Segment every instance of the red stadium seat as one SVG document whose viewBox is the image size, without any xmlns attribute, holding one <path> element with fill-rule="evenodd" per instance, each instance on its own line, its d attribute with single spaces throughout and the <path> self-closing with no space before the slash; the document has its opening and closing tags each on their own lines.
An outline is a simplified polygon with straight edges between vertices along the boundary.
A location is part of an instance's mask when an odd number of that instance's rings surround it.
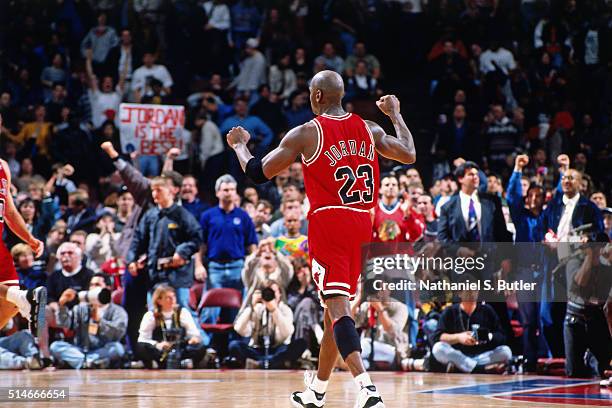
<svg viewBox="0 0 612 408">
<path fill-rule="evenodd" d="M 198 306 L 202 297 L 202 295 L 204 288 L 204 284 L 202 283 L 196 283 L 190 288 L 189 297 L 189 307 L 193 310 L 198 310 Z"/>
<path fill-rule="evenodd" d="M 215 288 L 207 291 L 202 297 L 199 307 L 201 309 L 208 307 L 212 307 L 233 308 L 238 309 L 241 307 L 242 297 L 240 291 L 230 288 Z M 205 331 L 213 333 L 225 333 L 231 331 L 233 328 L 233 323 L 216 323 L 214 324 L 202 323 L 201 326 Z"/>
<path fill-rule="evenodd" d="M 122 303 L 122 299 L 124 291 L 122 287 L 119 287 L 112 292 L 111 297 L 113 303 L 119 305 L 123 304 Z"/>
</svg>

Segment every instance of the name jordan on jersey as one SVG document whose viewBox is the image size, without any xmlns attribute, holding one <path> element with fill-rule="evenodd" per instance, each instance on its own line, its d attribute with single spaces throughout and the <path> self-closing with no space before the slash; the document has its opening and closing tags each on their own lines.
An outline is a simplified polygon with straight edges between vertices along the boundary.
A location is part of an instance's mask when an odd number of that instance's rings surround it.
<svg viewBox="0 0 612 408">
<path fill-rule="evenodd" d="M 352 156 L 359 156 L 365 158 L 370 161 L 373 161 L 375 157 L 375 150 L 374 145 L 370 143 L 368 148 L 366 148 L 366 141 L 361 141 L 360 144 L 359 150 L 357 150 L 357 141 L 350 139 L 346 141 L 337 141 L 338 146 L 333 144 L 325 151 L 323 153 L 329 160 L 329 165 L 333 168 L 343 157 Z M 366 156 L 366 150 L 368 151 Z"/>
</svg>

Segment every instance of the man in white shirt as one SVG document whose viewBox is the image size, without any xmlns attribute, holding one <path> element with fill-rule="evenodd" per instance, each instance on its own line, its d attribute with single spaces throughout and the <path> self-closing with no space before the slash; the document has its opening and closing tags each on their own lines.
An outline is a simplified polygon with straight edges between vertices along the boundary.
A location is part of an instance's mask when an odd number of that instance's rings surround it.
<svg viewBox="0 0 612 408">
<path fill-rule="evenodd" d="M 502 47 L 496 42 L 492 41 L 490 47 L 480 55 L 480 71 L 485 75 L 496 70 L 495 64 L 506 75 L 517 67 L 513 54 L 508 50 Z"/>
<path fill-rule="evenodd" d="M 99 128 L 108 120 L 115 121 L 118 117 L 119 106 L 121 102 L 123 93 L 125 75 L 121 75 L 117 87 L 113 90 L 113 80 L 111 76 L 103 76 L 100 85 L 96 76 L 93 71 L 92 54 L 92 50 L 86 50 L 86 70 L 89 86 L 88 94 L 91 107 L 92 121 L 94 128 Z"/>
<path fill-rule="evenodd" d="M 171 88 L 173 85 L 173 80 L 167 68 L 163 65 L 155 64 L 156 58 L 152 51 L 146 51 L 143 56 L 143 66 L 140 67 L 133 72 L 131 87 L 134 93 L 133 100 L 140 100 L 141 97 L 151 94 L 150 79 L 154 78 L 158 80 L 162 83 L 162 95 L 169 95 L 171 92 Z"/>
</svg>

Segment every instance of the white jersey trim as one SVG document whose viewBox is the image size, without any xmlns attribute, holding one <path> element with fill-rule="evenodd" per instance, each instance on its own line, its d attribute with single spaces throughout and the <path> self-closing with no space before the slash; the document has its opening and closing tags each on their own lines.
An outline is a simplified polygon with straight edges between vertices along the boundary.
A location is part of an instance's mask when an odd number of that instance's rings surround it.
<svg viewBox="0 0 612 408">
<path fill-rule="evenodd" d="M 382 200 L 379 200 L 378 206 L 381 211 L 388 215 L 392 215 L 397 209 L 400 205 L 401 207 L 401 201 L 398 200 L 396 204 L 393 208 L 393 209 L 389 211 L 385 207 L 382 203 Z"/>
<path fill-rule="evenodd" d="M 350 285 L 345 283 L 339 282 L 328 282 L 324 285 L 328 287 L 333 286 L 340 287 L 344 287 L 348 289 L 350 289 Z"/>
<path fill-rule="evenodd" d="M 365 126 L 366 130 L 368 133 L 370 137 L 372 144 L 373 144 L 375 148 L 376 146 L 373 135 L 370 128 L 369 128 L 368 124 L 364 121 L 363 122 Z"/>
<path fill-rule="evenodd" d="M 354 211 L 358 212 L 367 213 L 369 214 L 370 212 L 369 210 L 361 209 L 354 208 L 345 206 L 323 206 L 325 207 L 320 207 L 316 209 L 311 213 L 314 214 L 320 211 L 330 209 L 342 209 Z"/>
<path fill-rule="evenodd" d="M 322 292 L 324 296 L 329 295 L 335 294 L 344 295 L 348 297 L 352 296 L 351 295 L 348 291 L 338 290 L 323 290 L 320 292 Z"/>
<path fill-rule="evenodd" d="M 11 286 L 15 285 L 19 285 L 19 280 L 8 280 L 0 282 L 0 284 L 5 285 L 11 285 Z"/>
<path fill-rule="evenodd" d="M 353 114 L 348 112 L 342 115 L 338 116 L 337 116 L 325 114 L 319 115 L 333 120 L 335 120 L 340 121 L 348 119 Z"/>
<path fill-rule="evenodd" d="M 302 153 L 302 162 L 307 166 L 313 163 L 320 155 L 323 148 L 324 141 L 323 138 L 323 130 L 319 122 L 315 119 L 310 121 L 313 122 L 317 131 L 317 148 L 311 158 L 306 159 Z"/>
</svg>

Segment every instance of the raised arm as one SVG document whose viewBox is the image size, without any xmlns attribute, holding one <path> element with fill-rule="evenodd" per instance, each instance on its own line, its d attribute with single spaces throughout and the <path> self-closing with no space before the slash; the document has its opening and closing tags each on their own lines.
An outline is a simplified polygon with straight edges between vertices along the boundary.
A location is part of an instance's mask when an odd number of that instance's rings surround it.
<svg viewBox="0 0 612 408">
<path fill-rule="evenodd" d="M 389 135 L 376 123 L 371 121 L 366 121 L 374 138 L 376 150 L 385 157 L 406 164 L 413 164 L 416 160 L 416 151 L 412 134 L 405 123 L 400 112 L 400 103 L 396 96 L 392 95 L 384 95 L 376 103 L 379 109 L 390 118 L 394 126 L 397 137 Z"/>
<path fill-rule="evenodd" d="M 313 124 L 309 123 L 295 128 L 288 132 L 281 141 L 278 147 L 269 153 L 260 161 L 253 156 L 248 149 L 247 144 L 250 138 L 250 134 L 242 127 L 235 127 L 230 130 L 227 136 L 227 143 L 233 148 L 236 153 L 241 166 L 249 178 L 256 183 L 260 184 L 264 183 L 282 171 L 295 161 L 296 157 L 301 153 L 306 153 L 305 148 L 307 144 L 316 145 L 316 130 Z"/>
</svg>

